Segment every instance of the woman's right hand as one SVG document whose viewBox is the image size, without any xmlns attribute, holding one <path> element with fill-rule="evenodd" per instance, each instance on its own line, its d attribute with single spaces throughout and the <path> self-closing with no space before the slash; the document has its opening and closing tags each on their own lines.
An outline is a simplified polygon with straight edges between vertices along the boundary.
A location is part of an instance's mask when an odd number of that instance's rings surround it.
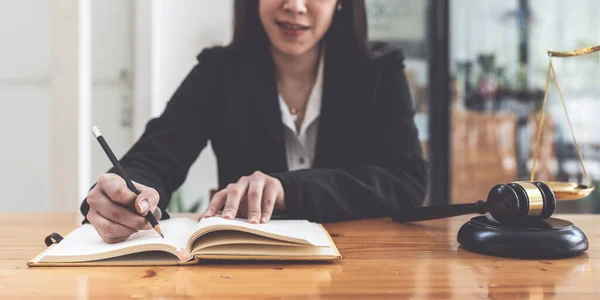
<svg viewBox="0 0 600 300">
<path fill-rule="evenodd" d="M 105 242 L 110 243 L 117 243 L 125 240 L 132 234 L 140 230 L 153 229 L 145 217 L 148 211 L 154 211 L 157 206 L 159 199 L 159 194 L 155 189 L 133 182 L 133 183 L 140 193 L 137 197 L 127 186 L 124 179 L 115 174 L 104 174 L 99 179 L 96 186 L 88 193 L 87 200 L 90 207 L 87 217 L 88 221 L 92 224 Z M 161 217 L 156 216 L 158 220 Z"/>
</svg>

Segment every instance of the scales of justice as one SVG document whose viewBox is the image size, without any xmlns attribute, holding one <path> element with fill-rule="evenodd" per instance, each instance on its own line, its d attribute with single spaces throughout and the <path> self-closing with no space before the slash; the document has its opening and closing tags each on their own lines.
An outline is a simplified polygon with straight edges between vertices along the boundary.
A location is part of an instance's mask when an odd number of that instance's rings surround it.
<svg viewBox="0 0 600 300">
<path fill-rule="evenodd" d="M 556 201 L 570 201 L 582 199 L 591 194 L 595 189 L 585 167 L 579 146 L 576 139 L 552 62 L 553 57 L 564 58 L 587 55 L 600 51 L 600 45 L 566 52 L 548 51 L 549 63 L 543 101 L 537 135 L 532 169 L 529 181 L 518 181 L 494 186 L 489 192 L 487 201 L 481 200 L 471 204 L 458 204 L 422 207 L 408 210 L 392 217 L 393 221 L 404 222 L 428 220 L 475 213 L 487 215 L 474 217 L 460 228 L 457 238 L 460 245 L 470 251 L 494 256 L 533 259 L 547 259 L 573 257 L 581 254 L 588 249 L 588 240 L 584 233 L 570 221 L 551 217 L 556 207 Z M 582 169 L 587 180 L 587 185 L 573 182 L 535 181 L 535 174 L 545 113 L 548 92 L 551 74 L 558 91 Z"/>
</svg>

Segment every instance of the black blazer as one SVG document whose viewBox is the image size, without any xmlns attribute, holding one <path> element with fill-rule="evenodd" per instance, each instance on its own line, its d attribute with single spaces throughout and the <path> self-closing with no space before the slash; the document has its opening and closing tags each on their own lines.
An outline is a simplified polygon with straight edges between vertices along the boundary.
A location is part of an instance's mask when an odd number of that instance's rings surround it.
<svg viewBox="0 0 600 300">
<path fill-rule="evenodd" d="M 159 205 L 165 219 L 171 195 L 184 181 L 190 167 L 210 139 L 217 159 L 219 189 L 258 170 L 279 179 L 283 185 L 288 217 L 324 222 L 386 216 L 421 205 L 425 197 L 428 178 L 416 127 L 413 120 L 414 113 L 413 104 L 404 70 L 404 56 L 400 50 L 377 52 L 372 59 L 349 59 L 335 53 L 328 53 L 325 58 L 322 103 L 314 166 L 309 169 L 288 172 L 280 111 L 272 61 L 267 52 L 260 55 L 243 54 L 224 47 L 214 47 L 202 51 L 197 57 L 198 62 L 171 98 L 161 116 L 149 121 L 142 136 L 120 161 L 133 180 L 156 189 L 160 195 Z M 85 200 L 80 208 L 85 216 L 89 208 Z"/>
</svg>

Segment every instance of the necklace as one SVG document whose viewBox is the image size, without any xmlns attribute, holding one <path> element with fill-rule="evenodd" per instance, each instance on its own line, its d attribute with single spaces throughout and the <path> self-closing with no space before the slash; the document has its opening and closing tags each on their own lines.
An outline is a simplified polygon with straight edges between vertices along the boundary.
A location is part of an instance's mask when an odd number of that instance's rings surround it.
<svg viewBox="0 0 600 300">
<path fill-rule="evenodd" d="M 298 109 L 294 108 L 290 108 L 289 110 L 293 120 L 295 122 L 297 121 L 299 117 L 299 113 L 300 113 Z"/>
</svg>

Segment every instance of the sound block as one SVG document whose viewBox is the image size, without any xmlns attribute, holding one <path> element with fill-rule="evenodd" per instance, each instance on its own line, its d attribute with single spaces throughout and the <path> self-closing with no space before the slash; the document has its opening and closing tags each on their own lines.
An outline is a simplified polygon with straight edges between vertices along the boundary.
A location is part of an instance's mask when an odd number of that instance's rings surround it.
<svg viewBox="0 0 600 300">
<path fill-rule="evenodd" d="M 491 217 L 479 216 L 473 218 L 462 226 L 458 232 L 457 241 L 467 250 L 478 253 L 502 257 L 532 259 L 549 259 L 573 257 L 581 254 L 588 249 L 588 241 L 584 233 L 572 223 L 561 219 L 551 218 L 541 221 L 534 221 L 512 225 L 500 224 Z"/>
</svg>

